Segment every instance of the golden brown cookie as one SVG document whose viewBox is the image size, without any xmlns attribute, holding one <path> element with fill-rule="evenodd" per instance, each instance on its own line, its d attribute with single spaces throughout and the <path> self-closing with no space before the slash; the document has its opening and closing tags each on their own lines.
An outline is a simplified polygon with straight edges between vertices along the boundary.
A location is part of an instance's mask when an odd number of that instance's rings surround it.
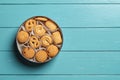
<svg viewBox="0 0 120 80">
<path fill-rule="evenodd" d="M 30 59 L 34 57 L 35 53 L 35 52 L 32 48 L 28 47 L 24 47 L 26 48 L 23 48 L 22 53 L 25 58 Z"/>
<path fill-rule="evenodd" d="M 51 30 L 49 31 L 53 31 L 57 29 L 57 25 L 51 21 L 49 20 L 45 22 L 45 25 Z"/>
<path fill-rule="evenodd" d="M 52 43 L 53 42 L 51 37 L 48 35 L 44 35 L 46 36 L 42 36 L 41 40 L 42 46 L 46 47 Z"/>
<path fill-rule="evenodd" d="M 47 47 L 48 55 L 51 57 L 53 57 L 57 55 L 58 51 L 59 51 L 57 46 L 53 45 L 51 45 Z"/>
<path fill-rule="evenodd" d="M 27 32 L 28 30 L 28 32 L 32 31 L 32 30 L 37 24 L 35 20 L 33 19 L 31 19 L 25 22 L 25 28 Z"/>
<path fill-rule="evenodd" d="M 42 50 L 41 50 L 37 52 L 35 56 L 36 61 L 41 62 L 45 62 L 47 60 L 48 56 L 46 51 Z"/>
<path fill-rule="evenodd" d="M 27 41 L 29 37 L 29 34 L 25 31 L 19 31 L 17 35 L 17 38 L 18 42 L 23 43 Z"/>
<path fill-rule="evenodd" d="M 35 20 L 42 21 L 47 21 L 48 19 L 44 17 L 36 17 Z"/>
<path fill-rule="evenodd" d="M 29 42 L 31 47 L 34 48 L 38 48 L 40 45 L 40 43 L 37 37 L 33 36 L 31 36 Z"/>
<path fill-rule="evenodd" d="M 57 32 L 52 33 L 52 37 L 54 41 L 55 44 L 59 44 L 62 43 L 62 39 L 61 35 L 59 31 L 55 31 Z"/>
<path fill-rule="evenodd" d="M 43 27 L 42 25 L 38 25 L 34 27 L 34 33 L 39 36 L 41 36 L 45 34 L 46 32 L 46 31 Z"/>
</svg>

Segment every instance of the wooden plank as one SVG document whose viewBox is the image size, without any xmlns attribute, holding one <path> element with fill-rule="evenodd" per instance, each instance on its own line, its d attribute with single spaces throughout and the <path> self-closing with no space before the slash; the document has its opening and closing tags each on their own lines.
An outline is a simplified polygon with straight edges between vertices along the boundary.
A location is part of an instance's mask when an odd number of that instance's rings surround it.
<svg viewBox="0 0 120 80">
<path fill-rule="evenodd" d="M 120 3 L 120 0 L 109 0 L 109 2 L 114 3 Z"/>
<path fill-rule="evenodd" d="M 120 0 L 107 0 L 111 3 L 119 4 L 120 2 Z"/>
<path fill-rule="evenodd" d="M 26 76 L 23 75 L 19 76 L 16 75 L 12 76 L 0 76 L 0 79 L 3 80 L 9 80 L 7 79 L 12 80 L 14 79 L 17 80 L 15 79 L 20 80 L 25 80 L 23 79 L 28 80 L 34 80 L 32 79 L 36 80 L 40 80 L 38 79 L 45 80 L 81 80 L 79 79 L 84 80 L 120 80 L 120 76 L 112 75 L 104 75 L 102 76 L 100 75 L 101 76 L 97 75 L 99 76 L 95 75 L 90 76 L 92 75 L 89 75 L 85 76 L 87 75 L 82 75 L 78 76 L 77 74 L 77 76 L 73 75 L 72 77 L 72 75 L 68 76 L 64 75 L 61 76 L 57 75 L 58 76 L 54 75 L 51 76 L 47 75 L 41 75 L 43 76 L 37 75 L 38 76 L 34 75 Z"/>
<path fill-rule="evenodd" d="M 119 38 L 120 32 L 120 28 L 102 28 L 104 29 L 98 28 L 86 28 L 88 29 L 84 28 L 62 28 L 63 33 L 64 37 L 63 47 L 62 50 L 120 50 L 120 36 Z M 18 28 L 0 28 L 0 33 L 2 36 L 0 38 L 0 50 L 16 50 L 15 45 L 15 39 Z"/>
<path fill-rule="evenodd" d="M 32 75 L 37 74 L 50 75 L 48 74 L 57 75 L 63 74 L 68 75 L 72 74 L 79 75 L 90 75 L 94 74 L 99 75 L 111 75 L 120 74 L 120 68 L 119 70 L 120 64 L 120 52 L 60 52 L 58 56 L 53 60 L 45 64 L 37 66 L 28 66 L 22 63 L 21 62 L 15 55 L 19 53 L 15 51 L 11 52 L 6 52 L 6 51 L 4 52 L 0 52 L 0 64 L 1 62 L 0 70 L 0 74 L 6 74 L 10 75 L 14 74 L 18 75 L 23 74 L 29 75 L 30 74 Z"/>
<path fill-rule="evenodd" d="M 41 0 L 43 1 L 39 0 L 33 0 L 35 1 L 31 0 L 10 0 L 12 1 L 1 0 L 0 3 L 108 3 L 110 1 L 104 0 L 96 0 L 98 1 L 94 0 L 59 0 L 55 1 L 57 0 L 51 0 L 53 1 L 49 0 Z"/>
<path fill-rule="evenodd" d="M 60 27 L 120 27 L 120 9 L 120 5 L 111 5 L 113 4 L 107 5 L 74 5 L 46 5 L 42 4 L 44 5 L 0 5 L 0 21 L 1 19 L 0 27 L 19 27 L 20 24 L 28 18 L 32 16 L 41 15 L 49 17 L 54 20 L 58 23 Z"/>
</svg>

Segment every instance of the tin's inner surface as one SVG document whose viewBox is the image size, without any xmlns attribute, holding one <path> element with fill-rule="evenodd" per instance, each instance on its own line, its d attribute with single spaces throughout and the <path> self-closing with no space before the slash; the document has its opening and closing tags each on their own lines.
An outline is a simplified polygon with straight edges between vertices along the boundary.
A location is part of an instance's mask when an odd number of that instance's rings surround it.
<svg viewBox="0 0 120 80">
<path fill-rule="evenodd" d="M 46 17 L 40 16 L 37 16 L 33 17 L 25 21 L 20 27 L 17 34 L 16 40 L 18 49 L 19 49 L 21 55 L 26 59 L 32 62 L 39 63 L 43 63 L 48 61 L 55 57 L 59 52 L 62 46 L 63 40 L 62 34 L 61 30 L 55 22 L 50 19 Z"/>
</svg>

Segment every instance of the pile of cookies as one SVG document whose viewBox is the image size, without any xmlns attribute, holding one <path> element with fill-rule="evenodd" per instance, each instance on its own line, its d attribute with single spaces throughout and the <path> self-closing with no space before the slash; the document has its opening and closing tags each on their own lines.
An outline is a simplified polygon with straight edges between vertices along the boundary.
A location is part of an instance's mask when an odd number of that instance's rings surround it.
<svg viewBox="0 0 120 80">
<path fill-rule="evenodd" d="M 57 55 L 60 50 L 62 46 L 63 38 L 62 39 L 62 34 L 61 30 L 55 22 L 50 19 L 46 17 L 40 16 L 37 16 L 33 17 L 25 21 L 20 27 L 17 34 L 16 40 L 18 48 L 22 56 L 26 59 L 32 62 L 39 63 L 43 63 L 48 61 Z"/>
</svg>

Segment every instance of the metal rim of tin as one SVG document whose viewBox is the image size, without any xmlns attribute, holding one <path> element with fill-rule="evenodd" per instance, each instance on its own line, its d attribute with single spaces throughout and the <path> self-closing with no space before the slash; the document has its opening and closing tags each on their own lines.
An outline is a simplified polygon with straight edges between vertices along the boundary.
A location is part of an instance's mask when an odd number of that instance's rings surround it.
<svg viewBox="0 0 120 80">
<path fill-rule="evenodd" d="M 56 22 L 49 18 L 45 16 L 35 16 L 31 17 L 27 19 L 23 22 L 22 23 L 18 29 L 16 36 L 16 42 L 19 53 L 23 58 L 29 62 L 35 63 L 38 64 L 45 63 L 53 59 L 58 55 L 61 50 L 61 49 L 63 45 L 64 40 L 63 37 L 62 31 L 58 24 Z M 57 55 L 56 55 L 53 57 L 48 59 L 44 62 L 33 61 L 24 57 L 22 54 L 22 51 L 20 47 L 20 44 L 17 39 L 18 32 L 20 31 L 22 27 L 24 27 L 25 22 L 31 19 L 39 17 L 46 18 L 54 23 L 57 27 L 58 29 L 59 27 L 59 31 L 61 35 L 62 41 L 61 45 L 58 50 L 59 50 L 57 54 Z M 35 54 L 36 54 L 36 53 L 35 52 Z"/>
</svg>

